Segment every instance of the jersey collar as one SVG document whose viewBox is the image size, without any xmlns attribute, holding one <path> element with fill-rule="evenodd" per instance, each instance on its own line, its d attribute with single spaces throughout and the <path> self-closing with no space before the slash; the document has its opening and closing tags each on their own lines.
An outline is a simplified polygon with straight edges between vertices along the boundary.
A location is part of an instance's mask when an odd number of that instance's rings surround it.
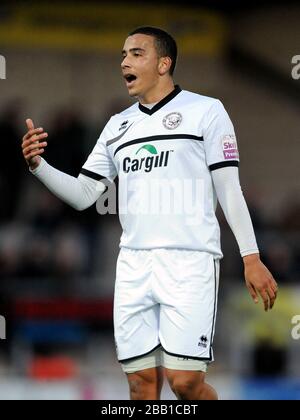
<svg viewBox="0 0 300 420">
<path fill-rule="evenodd" d="M 139 104 L 139 110 L 149 115 L 151 115 L 160 109 L 169 102 L 176 96 L 181 92 L 181 87 L 180 89 L 179 85 L 175 85 L 175 87 L 173 91 L 171 92 L 154 106 L 150 109 L 144 106 L 140 103 Z"/>
</svg>

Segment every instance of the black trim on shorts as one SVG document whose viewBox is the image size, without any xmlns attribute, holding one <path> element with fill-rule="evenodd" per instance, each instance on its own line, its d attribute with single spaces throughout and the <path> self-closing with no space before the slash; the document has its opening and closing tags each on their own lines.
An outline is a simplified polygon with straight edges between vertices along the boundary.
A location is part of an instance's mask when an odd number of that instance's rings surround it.
<svg viewBox="0 0 300 420">
<path fill-rule="evenodd" d="M 217 293 L 217 287 L 216 268 L 216 263 L 214 258 L 214 311 L 212 327 L 211 333 L 210 346 L 210 357 L 212 360 L 212 348 L 214 332 L 215 327 L 216 315 L 216 311 Z"/>
<path fill-rule="evenodd" d="M 161 347 L 161 344 L 159 344 L 156 346 L 151 350 L 147 352 L 140 355 L 125 359 L 119 360 L 118 360 L 120 363 L 124 363 L 125 362 L 134 360 L 140 358 L 149 354 L 154 351 L 160 347 Z"/>
<path fill-rule="evenodd" d="M 188 139 L 200 141 L 203 141 L 203 137 L 190 134 L 186 134 L 182 133 L 184 134 L 179 134 L 159 135 L 140 138 L 132 140 L 122 144 L 115 150 L 114 155 L 115 156 L 119 150 L 120 150 L 125 147 L 135 144 L 146 142 L 150 142 L 162 140 L 183 139 Z"/>
<path fill-rule="evenodd" d="M 93 172 L 86 169 L 82 168 L 80 172 L 81 174 L 93 179 L 97 181 L 99 181 L 103 179 L 105 179 L 107 178 L 103 176 Z"/>
<path fill-rule="evenodd" d="M 211 361 L 212 359 L 211 354 L 210 352 L 210 357 L 199 357 L 186 355 L 174 353 L 168 351 L 164 348 L 162 346 L 162 349 L 166 354 L 177 357 L 186 358 L 194 360 L 205 361 Z"/>
<path fill-rule="evenodd" d="M 225 167 L 230 167 L 232 166 L 239 167 L 239 161 L 235 160 L 230 160 L 232 161 L 226 161 L 217 163 L 210 165 L 209 166 L 210 171 L 211 171 Z"/>
<path fill-rule="evenodd" d="M 139 102 L 139 107 L 140 111 L 149 115 L 151 115 L 153 114 L 160 109 L 169 102 L 181 92 L 181 89 L 179 85 L 175 85 L 175 86 L 172 92 L 171 92 L 164 98 L 160 101 L 154 106 L 150 109 L 144 106 L 140 103 Z"/>
</svg>

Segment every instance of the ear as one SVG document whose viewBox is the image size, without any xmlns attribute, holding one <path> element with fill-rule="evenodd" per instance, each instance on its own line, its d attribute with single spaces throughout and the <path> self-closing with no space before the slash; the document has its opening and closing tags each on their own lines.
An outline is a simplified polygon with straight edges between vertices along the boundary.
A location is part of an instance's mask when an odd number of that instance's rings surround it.
<svg viewBox="0 0 300 420">
<path fill-rule="evenodd" d="M 172 62 L 171 58 L 169 57 L 162 57 L 159 59 L 158 70 L 160 75 L 162 76 L 168 72 L 171 66 Z"/>
</svg>

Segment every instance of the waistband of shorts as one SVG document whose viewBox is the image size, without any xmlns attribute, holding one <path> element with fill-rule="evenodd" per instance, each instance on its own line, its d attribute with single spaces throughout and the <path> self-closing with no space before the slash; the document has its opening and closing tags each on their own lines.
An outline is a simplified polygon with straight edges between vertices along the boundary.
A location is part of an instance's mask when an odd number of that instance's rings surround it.
<svg viewBox="0 0 300 420">
<path fill-rule="evenodd" d="M 182 251 L 182 254 L 187 253 L 195 253 L 204 254 L 212 256 L 215 260 L 219 260 L 223 258 L 219 255 L 214 255 L 213 253 L 206 251 L 189 248 L 180 248 L 166 247 L 144 248 L 138 249 L 140 248 L 131 248 L 123 246 L 121 247 L 120 248 L 120 252 L 135 253 L 135 254 L 140 253 L 149 253 L 147 254 L 158 252 L 164 252 L 164 251 L 172 253 L 173 252 L 178 252 Z"/>
</svg>

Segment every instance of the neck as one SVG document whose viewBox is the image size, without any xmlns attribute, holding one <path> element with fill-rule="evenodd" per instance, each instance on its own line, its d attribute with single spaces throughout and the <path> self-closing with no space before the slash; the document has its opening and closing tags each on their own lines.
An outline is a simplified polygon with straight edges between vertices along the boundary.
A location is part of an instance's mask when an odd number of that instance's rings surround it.
<svg viewBox="0 0 300 420">
<path fill-rule="evenodd" d="M 174 90 L 174 84 L 173 79 L 169 78 L 171 79 L 169 80 L 163 84 L 159 84 L 159 83 L 152 88 L 144 94 L 138 96 L 138 99 L 141 104 L 151 104 L 159 102 Z"/>
</svg>

